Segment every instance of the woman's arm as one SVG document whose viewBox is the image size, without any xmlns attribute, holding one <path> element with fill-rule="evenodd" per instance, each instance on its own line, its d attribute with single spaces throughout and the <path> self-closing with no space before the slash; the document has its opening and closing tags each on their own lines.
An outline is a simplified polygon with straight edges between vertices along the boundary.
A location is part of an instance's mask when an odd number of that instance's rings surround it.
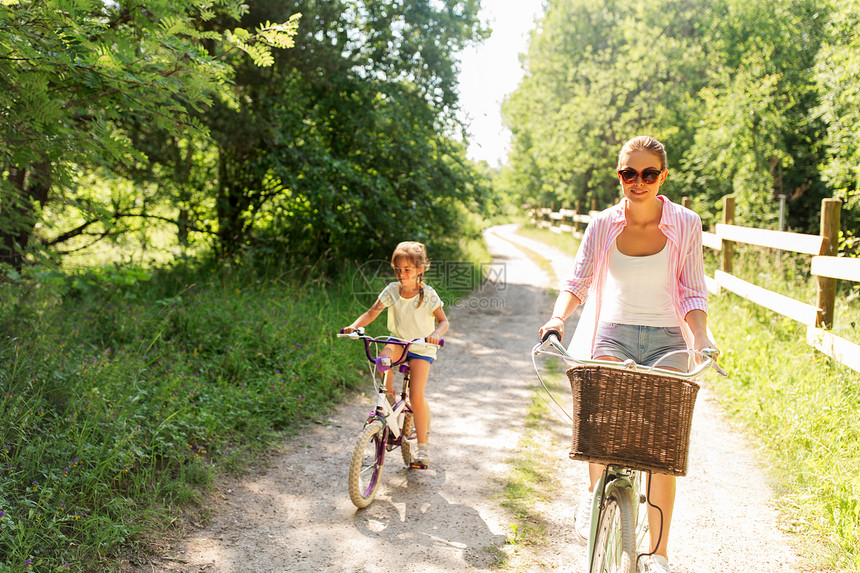
<svg viewBox="0 0 860 573">
<path fill-rule="evenodd" d="M 708 293 L 703 262 L 702 229 L 701 219 L 696 214 L 694 219 L 685 220 L 684 232 L 689 234 L 689 248 L 680 263 L 680 270 L 677 283 L 680 310 L 681 316 L 685 316 L 696 308 L 706 313 L 708 308 Z"/>
<path fill-rule="evenodd" d="M 539 335 L 541 340 L 548 330 L 558 330 L 563 339 L 564 331 L 564 322 L 576 309 L 581 303 L 580 299 L 575 295 L 568 291 L 562 291 L 559 295 L 554 306 L 552 317 L 539 330 Z"/>
<path fill-rule="evenodd" d="M 707 313 L 699 309 L 695 309 L 685 314 L 685 320 L 692 332 L 694 339 L 693 350 L 702 350 L 706 348 L 716 348 L 716 346 L 709 338 L 707 324 Z"/>
</svg>

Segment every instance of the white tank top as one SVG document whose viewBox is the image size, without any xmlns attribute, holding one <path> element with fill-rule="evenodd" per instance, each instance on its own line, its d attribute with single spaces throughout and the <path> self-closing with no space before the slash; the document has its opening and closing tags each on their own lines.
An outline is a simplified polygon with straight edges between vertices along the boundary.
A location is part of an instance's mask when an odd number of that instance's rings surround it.
<svg viewBox="0 0 860 573">
<path fill-rule="evenodd" d="M 617 244 L 613 244 L 604 288 L 603 303 L 600 313 L 600 321 L 634 325 L 665 327 L 679 326 L 670 290 L 668 249 L 665 245 L 662 250 L 654 255 L 640 256 L 628 256 L 618 251 Z"/>
</svg>

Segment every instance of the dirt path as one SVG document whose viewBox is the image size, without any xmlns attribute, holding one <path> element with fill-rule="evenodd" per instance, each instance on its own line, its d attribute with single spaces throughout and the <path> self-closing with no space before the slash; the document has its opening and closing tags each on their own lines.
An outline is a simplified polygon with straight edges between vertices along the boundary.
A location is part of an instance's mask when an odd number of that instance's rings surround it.
<svg viewBox="0 0 860 573">
<path fill-rule="evenodd" d="M 523 430 L 524 413 L 535 385 L 529 354 L 537 329 L 553 303 L 546 289 L 556 282 L 514 246 L 515 242 L 550 259 L 558 273 L 571 264 L 570 256 L 514 235 L 514 226 L 500 226 L 487 232 L 487 243 L 496 260 L 495 278 L 469 299 L 447 310 L 452 326 L 432 371 L 427 393 L 433 414 L 432 467 L 426 471 L 404 469 L 398 453 L 388 457 L 377 499 L 367 510 L 355 510 L 346 493 L 346 471 L 354 438 L 370 408 L 370 397 L 342 406 L 325 422 L 288 441 L 263 474 L 219 485 L 215 498 L 223 501 L 208 524 L 166 550 L 162 556 L 128 571 L 239 572 L 310 572 L 371 573 L 487 571 L 498 567 L 499 556 L 513 551 L 505 542 L 513 519 L 499 504 L 507 463 Z M 696 405 L 687 478 L 680 479 L 671 548 L 674 573 L 711 572 L 749 572 L 787 573 L 800 570 L 785 537 L 778 531 L 771 493 L 741 435 L 731 431 L 721 419 L 711 394 L 703 387 Z M 585 548 L 571 532 L 574 500 L 585 483 L 584 466 L 567 460 L 569 429 L 559 421 L 557 432 L 547 439 L 546 454 L 557 460 L 558 498 L 537 506 L 548 527 L 547 543 L 538 546 L 516 548 L 513 569 L 527 571 L 585 571 Z"/>
</svg>

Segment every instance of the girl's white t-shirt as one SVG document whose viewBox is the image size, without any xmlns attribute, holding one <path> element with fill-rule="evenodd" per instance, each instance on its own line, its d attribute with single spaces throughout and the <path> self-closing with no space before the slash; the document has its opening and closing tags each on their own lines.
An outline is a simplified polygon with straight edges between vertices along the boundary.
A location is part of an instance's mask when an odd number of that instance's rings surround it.
<svg viewBox="0 0 860 573">
<path fill-rule="evenodd" d="M 420 293 L 410 298 L 404 298 L 400 296 L 399 282 L 389 284 L 378 296 L 378 300 L 388 309 L 387 320 L 387 326 L 392 335 L 402 339 L 409 340 L 428 337 L 436 329 L 436 321 L 434 315 L 435 310 L 443 306 L 442 300 L 433 288 L 423 284 L 424 296 L 423 300 L 419 307 Z M 437 347 L 417 342 L 409 346 L 409 352 L 428 357 L 435 358 Z"/>
</svg>

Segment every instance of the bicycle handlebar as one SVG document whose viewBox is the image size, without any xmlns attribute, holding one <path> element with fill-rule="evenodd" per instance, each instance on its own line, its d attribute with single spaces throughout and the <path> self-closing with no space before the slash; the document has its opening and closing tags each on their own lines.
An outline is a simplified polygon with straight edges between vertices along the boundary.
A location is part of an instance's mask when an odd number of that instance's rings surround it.
<svg viewBox="0 0 860 573">
<path fill-rule="evenodd" d="M 632 359 L 622 362 L 588 359 L 579 359 L 570 355 L 560 341 L 560 333 L 555 329 L 545 332 L 540 342 L 533 347 L 533 356 L 546 353 L 558 356 L 567 361 L 583 365 L 597 365 L 641 371 L 653 372 L 686 378 L 694 378 L 709 368 L 712 368 L 723 377 L 728 375 L 716 362 L 716 357 L 720 354 L 717 348 L 707 348 L 700 351 L 696 350 L 684 350 L 669 352 L 658 360 L 654 366 L 645 366 L 635 363 Z M 663 358 L 678 353 L 694 354 L 705 360 L 689 372 L 681 372 L 655 367 Z"/>
<path fill-rule="evenodd" d="M 365 331 L 363 327 L 359 327 L 350 333 L 345 333 L 341 330 L 337 335 L 338 338 L 363 339 L 367 339 L 368 342 L 387 343 L 392 343 L 404 346 L 418 342 L 437 347 L 444 347 L 444 339 L 440 338 L 438 344 L 428 342 L 426 338 L 418 338 L 410 340 L 401 339 L 392 336 L 376 339 L 365 335 Z"/>
<path fill-rule="evenodd" d="M 365 348 L 367 357 L 371 362 L 375 362 L 375 358 L 371 355 L 370 343 L 394 344 L 403 347 L 404 351 L 400 360 L 392 363 L 392 367 L 398 365 L 406 361 L 408 348 L 414 343 L 419 342 L 433 347 L 440 348 L 444 346 L 444 339 L 440 338 L 438 344 L 427 342 L 426 338 L 422 339 L 418 338 L 411 340 L 406 340 L 391 336 L 380 338 L 375 338 L 365 335 L 365 331 L 362 326 L 349 333 L 343 333 L 343 328 L 337 335 L 338 338 L 347 338 L 355 340 L 363 340 L 365 344 Z"/>
</svg>

